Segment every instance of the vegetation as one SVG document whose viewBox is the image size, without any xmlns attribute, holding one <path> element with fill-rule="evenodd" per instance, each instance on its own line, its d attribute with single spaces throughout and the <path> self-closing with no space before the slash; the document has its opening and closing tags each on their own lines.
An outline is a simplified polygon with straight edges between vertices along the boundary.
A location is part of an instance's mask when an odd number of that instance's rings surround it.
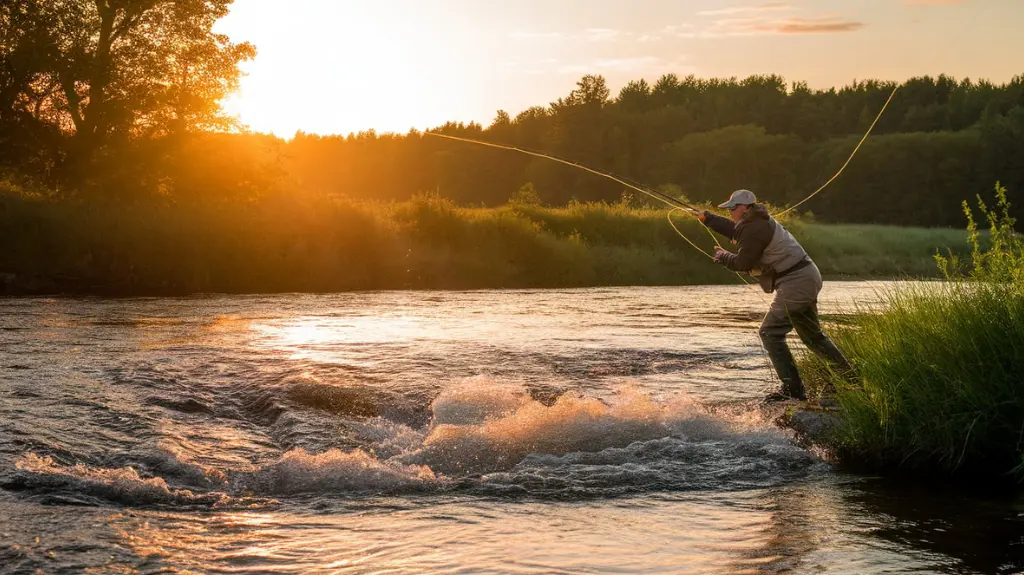
<svg viewBox="0 0 1024 575">
<path fill-rule="evenodd" d="M 496 208 L 468 208 L 436 195 L 421 195 L 404 202 L 351 201 L 296 193 L 270 195 L 250 202 L 122 205 L 54 200 L 8 188 L 0 198 L 0 275 L 8 293 L 81 293 L 138 295 L 185 294 L 197 292 L 270 292 L 424 288 L 489 288 L 726 283 L 740 281 L 680 239 L 666 221 L 667 210 L 635 207 L 626 203 L 575 203 L 557 209 L 517 200 Z M 818 224 L 793 220 L 787 223 L 818 258 L 824 273 L 833 277 L 937 274 L 930 257 L 937 249 L 952 245 L 962 258 L 970 253 L 964 232 L 855 225 Z M 715 244 L 694 218 L 676 212 L 672 217 L 682 232 L 709 252 Z"/>
<path fill-rule="evenodd" d="M 437 192 L 461 205 L 499 206 L 529 181 L 540 203 L 563 206 L 571 200 L 615 202 L 624 190 L 618 184 L 539 158 L 437 138 L 415 131 L 405 134 L 298 135 L 291 140 L 246 133 L 218 105 L 237 84 L 240 63 L 254 56 L 255 48 L 213 33 L 213 24 L 228 12 L 232 0 L 31 0 L 0 3 L 0 176 L 60 199 L 120 203 L 181 203 L 243 201 L 290 190 L 362 200 L 404 201 L 424 192 Z M 652 84 L 638 78 L 613 95 L 602 76 L 585 75 L 567 96 L 513 115 L 500 110 L 490 125 L 448 123 L 429 131 L 542 150 L 654 186 L 667 186 L 697 202 L 718 201 L 735 188 L 748 187 L 779 206 L 796 202 L 838 170 L 897 84 L 867 79 L 837 89 L 815 90 L 775 75 L 710 79 L 666 74 Z M 955 202 L 1000 180 L 1014 189 L 1024 189 L 1024 75 L 1002 85 L 941 76 L 914 78 L 901 83 L 890 106 L 848 170 L 824 193 L 805 205 L 820 221 L 933 227 L 960 225 Z"/>
<path fill-rule="evenodd" d="M 837 388 L 843 423 L 834 439 L 846 457 L 884 467 L 936 470 L 954 474 L 1005 473 L 1024 479 L 1024 310 L 1024 240 L 1014 232 L 1005 188 L 996 186 L 996 208 L 989 210 L 979 196 L 978 205 L 989 226 L 987 237 L 979 234 L 971 209 L 964 203 L 973 250 L 965 272 L 955 256 L 937 256 L 938 264 L 951 281 L 927 287 L 903 287 L 887 292 L 887 308 L 880 314 L 865 313 L 856 317 L 851 326 L 839 330 L 838 343 L 859 371 L 859 381 L 852 384 L 809 357 L 804 366 L 814 372 L 819 385 L 831 383 Z"/>
</svg>

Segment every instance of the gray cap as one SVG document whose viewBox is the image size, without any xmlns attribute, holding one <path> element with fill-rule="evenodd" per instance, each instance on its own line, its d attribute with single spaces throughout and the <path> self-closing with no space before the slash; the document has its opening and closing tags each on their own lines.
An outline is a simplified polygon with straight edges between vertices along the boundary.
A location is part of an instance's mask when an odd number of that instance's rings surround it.
<svg viewBox="0 0 1024 575">
<path fill-rule="evenodd" d="M 756 203 L 756 197 L 753 192 L 745 189 L 737 190 L 732 193 L 728 201 L 719 205 L 718 208 L 732 208 L 738 205 L 747 205 Z"/>
</svg>

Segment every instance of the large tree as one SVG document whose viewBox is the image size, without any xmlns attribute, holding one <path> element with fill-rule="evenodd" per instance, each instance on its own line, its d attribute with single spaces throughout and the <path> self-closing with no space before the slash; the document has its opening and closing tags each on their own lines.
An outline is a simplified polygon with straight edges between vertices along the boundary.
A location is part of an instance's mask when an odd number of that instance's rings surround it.
<svg viewBox="0 0 1024 575">
<path fill-rule="evenodd" d="M 220 109 L 220 101 L 238 86 L 239 63 L 254 56 L 256 50 L 247 43 L 236 44 L 211 29 L 216 21 L 227 14 L 232 0 L 5 0 L 0 5 L 0 122 L 26 116 L 67 136 L 70 164 L 80 167 L 88 163 L 98 150 L 109 144 L 191 131 L 229 129 L 234 123 Z"/>
</svg>

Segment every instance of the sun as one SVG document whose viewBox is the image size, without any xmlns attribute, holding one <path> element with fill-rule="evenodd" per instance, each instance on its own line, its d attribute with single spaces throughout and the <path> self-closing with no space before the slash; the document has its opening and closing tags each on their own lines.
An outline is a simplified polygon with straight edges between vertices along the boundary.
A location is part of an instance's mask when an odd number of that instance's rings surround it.
<svg viewBox="0 0 1024 575">
<path fill-rule="evenodd" d="M 259 51 L 255 59 L 242 65 L 243 73 L 240 90 L 225 101 L 225 111 L 240 118 L 251 130 L 289 137 L 299 130 L 318 133 L 346 133 L 371 129 L 403 133 L 431 121 L 442 104 L 451 104 L 453 81 L 459 70 L 459 52 L 431 21 L 440 17 L 415 2 L 362 2 L 327 0 L 290 3 L 286 9 L 273 0 L 239 0 L 228 17 L 219 24 L 218 31 L 226 34 L 234 41 L 250 41 Z"/>
</svg>

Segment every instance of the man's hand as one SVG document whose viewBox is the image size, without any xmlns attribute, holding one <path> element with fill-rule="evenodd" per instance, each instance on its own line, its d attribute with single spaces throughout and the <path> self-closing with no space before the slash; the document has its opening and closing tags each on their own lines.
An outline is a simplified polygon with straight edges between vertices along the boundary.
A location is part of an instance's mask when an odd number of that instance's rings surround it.
<svg viewBox="0 0 1024 575">
<path fill-rule="evenodd" d="M 705 222 L 706 218 L 710 213 L 706 210 L 700 211 L 692 210 L 692 212 L 697 219 L 703 223 Z"/>
<path fill-rule="evenodd" d="M 727 254 L 732 254 L 720 247 L 716 247 L 714 258 L 714 263 L 722 263 L 723 257 Z"/>
</svg>

